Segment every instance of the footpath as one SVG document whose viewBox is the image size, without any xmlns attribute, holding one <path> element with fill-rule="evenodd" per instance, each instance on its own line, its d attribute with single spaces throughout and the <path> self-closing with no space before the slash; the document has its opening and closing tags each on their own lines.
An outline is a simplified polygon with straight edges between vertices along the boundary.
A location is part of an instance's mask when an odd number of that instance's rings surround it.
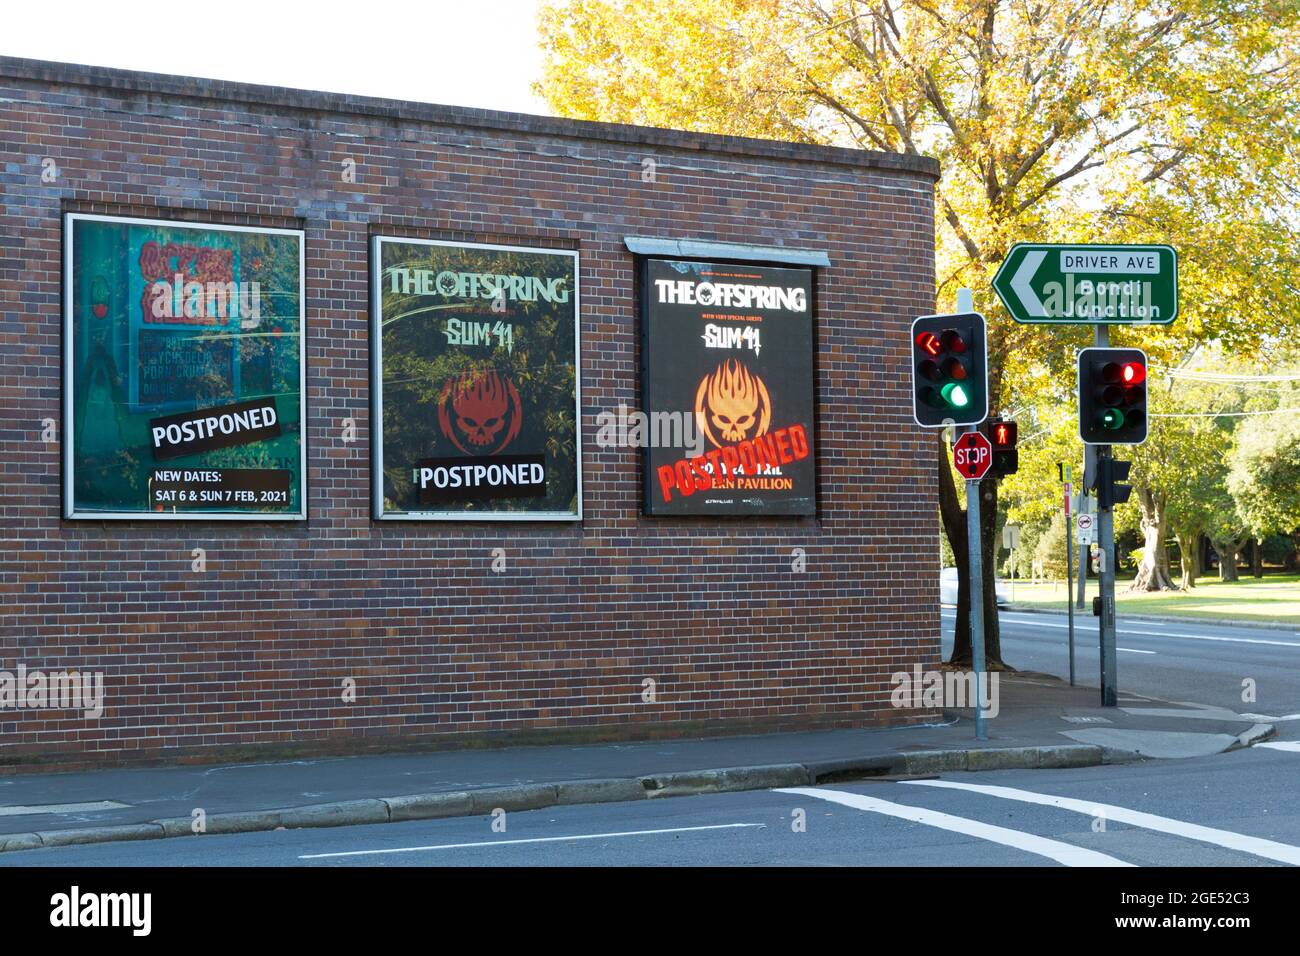
<svg viewBox="0 0 1300 956">
<path fill-rule="evenodd" d="M 947 710 L 935 724 L 885 729 L 858 729 L 618 743 L 516 747 L 297 760 L 281 762 L 0 775 L 0 852 L 63 845 L 304 827 L 337 826 L 489 814 L 495 809 L 526 810 L 556 805 L 651 799 L 729 791 L 808 785 L 870 777 L 1010 769 L 1082 767 L 1133 760 L 1192 758 L 1248 746 L 1273 735 L 1273 728 L 1228 711 L 1124 695 L 1116 708 L 1102 708 L 1096 688 L 1073 687 L 1052 676 L 1024 672 L 999 675 L 998 714 L 988 721 L 988 740 L 976 741 L 972 710 Z"/>
</svg>

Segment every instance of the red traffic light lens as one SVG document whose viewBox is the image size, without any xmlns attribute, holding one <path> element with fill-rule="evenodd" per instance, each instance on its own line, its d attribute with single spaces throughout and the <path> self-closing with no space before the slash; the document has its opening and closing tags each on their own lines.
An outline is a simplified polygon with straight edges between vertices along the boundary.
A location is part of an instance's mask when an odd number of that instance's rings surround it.
<svg viewBox="0 0 1300 956">
<path fill-rule="evenodd" d="M 916 346 L 931 356 L 937 356 L 943 350 L 943 346 L 936 335 L 929 332 L 920 332 L 916 338 Z"/>
<path fill-rule="evenodd" d="M 1146 377 L 1146 369 L 1143 364 L 1136 362 L 1129 362 L 1122 365 L 1121 375 L 1122 381 L 1127 385 L 1136 385 L 1145 381 Z"/>
<path fill-rule="evenodd" d="M 942 347 L 946 350 L 955 354 L 960 354 L 965 352 L 968 345 L 957 330 L 949 329 L 943 332 L 941 337 Z"/>
<path fill-rule="evenodd" d="M 960 381 L 965 380 L 968 376 L 968 372 L 964 365 L 957 358 L 948 358 L 943 365 L 943 372 L 949 378 L 955 381 Z"/>
<path fill-rule="evenodd" d="M 1009 433 L 1006 424 L 998 424 L 995 429 L 994 437 L 996 445 L 1003 446 L 1008 443 Z"/>
</svg>

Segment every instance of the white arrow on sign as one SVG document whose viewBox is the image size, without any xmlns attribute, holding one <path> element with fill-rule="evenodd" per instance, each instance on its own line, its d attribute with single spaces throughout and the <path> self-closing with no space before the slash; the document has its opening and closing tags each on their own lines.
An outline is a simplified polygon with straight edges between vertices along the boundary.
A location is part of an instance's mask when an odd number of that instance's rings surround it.
<svg viewBox="0 0 1300 956">
<path fill-rule="evenodd" d="M 1027 253 L 1012 279 L 1011 285 L 1013 290 L 1020 299 L 1026 310 L 1027 314 L 1033 317 L 1046 317 L 1046 310 L 1030 283 L 1047 254 L 1046 251 L 1036 250 Z"/>
</svg>

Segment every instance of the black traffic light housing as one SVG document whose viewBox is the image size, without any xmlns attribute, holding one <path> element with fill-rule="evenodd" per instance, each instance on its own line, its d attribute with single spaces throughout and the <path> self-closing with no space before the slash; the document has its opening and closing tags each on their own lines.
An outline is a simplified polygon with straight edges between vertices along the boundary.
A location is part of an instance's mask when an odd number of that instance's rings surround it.
<svg viewBox="0 0 1300 956">
<path fill-rule="evenodd" d="M 1107 457 L 1099 457 L 1097 464 L 1097 497 L 1099 507 L 1108 510 L 1127 501 L 1132 493 L 1132 486 L 1122 483 L 1128 479 L 1132 463 Z"/>
<path fill-rule="evenodd" d="M 1015 421 L 1002 419 L 992 419 L 983 424 L 982 430 L 992 447 L 992 460 L 990 477 L 999 478 L 1015 474 L 1018 470 L 1018 427 Z"/>
<path fill-rule="evenodd" d="M 1141 349 L 1092 347 L 1081 350 L 1078 357 L 1078 387 L 1079 433 L 1083 443 L 1092 445 L 1141 444 L 1146 440 L 1148 432 L 1147 409 L 1147 386 L 1148 374 L 1147 357 Z"/>
<path fill-rule="evenodd" d="M 977 313 L 923 316 L 912 322 L 911 345 L 914 418 L 922 427 L 939 427 L 980 424 L 987 418 L 988 408 L 986 324 L 983 316 Z"/>
</svg>

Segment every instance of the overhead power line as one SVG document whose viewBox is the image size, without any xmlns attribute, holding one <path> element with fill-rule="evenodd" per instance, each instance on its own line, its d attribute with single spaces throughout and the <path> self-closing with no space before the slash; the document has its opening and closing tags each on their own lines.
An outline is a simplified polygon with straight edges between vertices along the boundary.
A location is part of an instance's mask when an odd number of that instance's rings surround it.
<svg viewBox="0 0 1300 956">
<path fill-rule="evenodd" d="M 1179 377 L 1211 382 L 1253 382 L 1276 381 L 1300 381 L 1300 373 L 1294 374 L 1272 375 L 1240 375 L 1224 373 L 1190 371 L 1164 366 L 1152 366 L 1170 377 Z"/>
<path fill-rule="evenodd" d="M 1228 412 L 1217 413 L 1213 412 L 1197 413 L 1173 413 L 1151 414 L 1149 418 L 1209 418 L 1232 417 L 1242 417 L 1288 413 L 1300 413 L 1300 407 L 1258 411 Z"/>
</svg>

